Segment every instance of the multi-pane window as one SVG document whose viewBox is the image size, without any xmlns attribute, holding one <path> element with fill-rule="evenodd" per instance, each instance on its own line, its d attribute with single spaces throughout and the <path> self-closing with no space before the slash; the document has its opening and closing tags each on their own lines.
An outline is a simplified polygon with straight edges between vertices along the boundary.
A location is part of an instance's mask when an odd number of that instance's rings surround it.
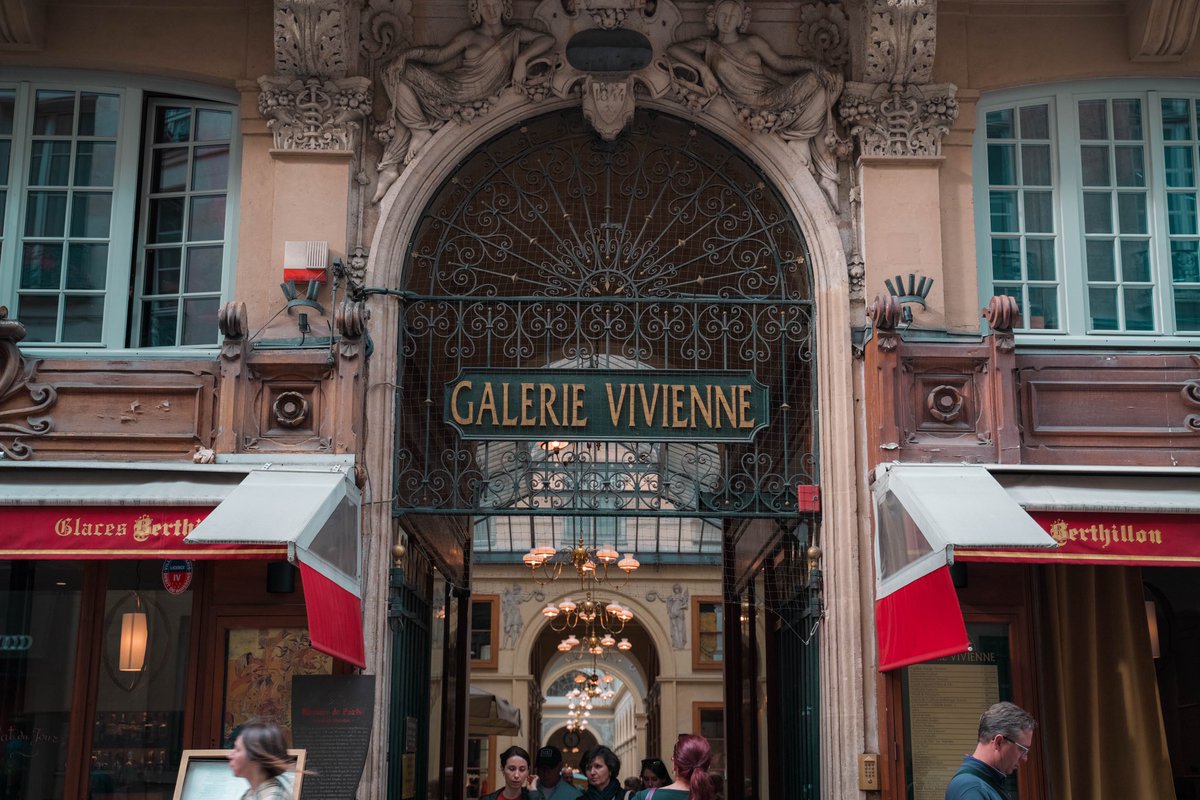
<svg viewBox="0 0 1200 800">
<path fill-rule="evenodd" d="M 1200 85 L 1160 83 L 1154 92 L 1128 83 L 1103 92 L 1094 84 L 999 94 L 981 101 L 976 143 L 977 236 L 983 293 L 1014 296 L 1022 310 L 1021 330 L 1071 335 L 1102 334 L 1175 335 L 1200 333 L 1200 226 L 1198 222 L 1196 169 L 1200 161 L 1197 107 Z"/>
<path fill-rule="evenodd" d="M 156 100 L 151 105 L 147 135 L 151 139 L 146 160 L 146 190 L 142 195 L 144 223 L 140 240 L 142 272 L 139 276 L 140 316 L 140 343 L 147 346 L 214 344 L 222 280 L 226 233 L 227 199 L 233 117 L 231 110 Z"/>
<path fill-rule="evenodd" d="M 470 607 L 470 659 L 474 667 L 495 668 L 498 662 L 499 628 L 499 620 L 498 609 L 499 597 L 494 595 L 481 595 L 472 597 Z"/>
<path fill-rule="evenodd" d="M 236 174 L 234 106 L 207 101 L 151 96 L 145 87 L 90 88 L 19 82 L 0 88 L 0 299 L 27 328 L 25 344 L 107 348 L 214 345 L 218 343 L 217 308 L 228 281 L 232 227 L 231 176 Z"/>
</svg>

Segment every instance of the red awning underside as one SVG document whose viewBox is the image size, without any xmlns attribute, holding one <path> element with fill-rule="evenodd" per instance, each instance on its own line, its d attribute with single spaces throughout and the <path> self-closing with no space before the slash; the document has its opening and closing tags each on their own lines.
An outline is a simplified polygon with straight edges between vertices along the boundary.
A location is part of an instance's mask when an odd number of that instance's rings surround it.
<svg viewBox="0 0 1200 800">
<path fill-rule="evenodd" d="M 943 566 L 879 600 L 875 604 L 877 637 L 879 652 L 879 670 L 884 671 L 964 652 L 970 647 L 957 596 L 947 567 Z"/>
<path fill-rule="evenodd" d="M 301 561 L 300 567 L 308 619 L 309 636 L 314 648 L 348 662 L 361 668 L 365 668 L 365 646 L 363 636 L 361 599 Z"/>
</svg>

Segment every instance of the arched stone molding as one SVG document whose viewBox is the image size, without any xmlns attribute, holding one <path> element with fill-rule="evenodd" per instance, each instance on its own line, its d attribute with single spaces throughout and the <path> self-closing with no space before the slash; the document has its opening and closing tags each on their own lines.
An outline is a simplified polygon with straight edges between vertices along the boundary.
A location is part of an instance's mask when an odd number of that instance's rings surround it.
<svg viewBox="0 0 1200 800">
<path fill-rule="evenodd" d="M 648 607 L 641 601 L 623 592 L 605 592 L 606 596 L 612 594 L 614 599 L 634 611 L 634 618 L 648 634 L 658 653 L 660 666 L 659 674 L 662 679 L 674 679 L 678 674 L 675 663 L 665 655 L 672 653 L 669 636 L 666 629 L 654 615 L 654 610 Z M 528 619 L 514 649 L 518 653 L 532 653 L 535 642 L 550 625 L 549 621 L 539 613 L 542 606 L 535 606 L 534 618 Z M 556 604 L 568 597 L 579 598 L 582 594 L 577 590 L 560 592 L 556 595 L 547 593 L 547 604 Z M 549 584 L 544 590 L 552 588 Z"/>
<path fill-rule="evenodd" d="M 726 139 L 762 170 L 798 221 L 810 251 L 816 309 L 817 392 L 822 421 L 819 434 L 820 474 L 824 504 L 821 532 L 826 616 L 821 628 L 821 749 L 823 795 L 831 797 L 864 797 L 858 788 L 857 756 L 870 745 L 867 732 L 876 726 L 874 673 L 864 674 L 864 653 L 874 646 L 863 622 L 871 606 L 869 533 L 858 519 L 855 416 L 850 339 L 849 284 L 839 222 L 812 175 L 785 143 L 769 136 L 749 136 L 716 118 L 686 117 Z M 444 125 L 401 174 L 380 204 L 380 220 L 371 243 L 366 284 L 399 289 L 405 279 L 406 245 L 435 192 L 467 155 L 503 130 L 533 116 L 577 105 L 575 101 L 543 102 L 533 107 L 522 98 L 508 97 L 470 127 L 453 123 Z M 370 332 L 375 345 L 374 370 L 367 396 L 366 420 L 377 422 L 366 441 L 382 443 L 368 450 L 366 459 L 375 493 L 367 518 L 371 534 L 387 552 L 392 524 L 389 496 L 392 477 L 391 449 L 395 421 L 394 392 L 381 389 L 394 386 L 397 351 L 398 302 L 381 301 L 371 310 Z M 382 566 L 366 578 L 367 634 L 381 644 L 386 642 L 387 574 Z M 385 646 L 368 657 L 376 672 L 387 674 Z M 650 101 L 643 106 L 679 116 L 678 104 Z M 525 636 L 534 635 L 527 624 Z"/>
</svg>

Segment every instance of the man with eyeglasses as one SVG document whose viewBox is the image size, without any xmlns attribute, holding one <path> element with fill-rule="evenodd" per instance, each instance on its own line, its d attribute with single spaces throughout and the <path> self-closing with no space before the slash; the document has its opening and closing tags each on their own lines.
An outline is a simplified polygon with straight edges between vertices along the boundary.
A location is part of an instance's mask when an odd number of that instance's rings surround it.
<svg viewBox="0 0 1200 800">
<path fill-rule="evenodd" d="M 1004 788 L 1005 780 L 1028 756 L 1037 723 L 1028 712 L 1009 702 L 1000 702 L 990 707 L 980 718 L 977 745 L 973 754 L 964 757 L 963 763 L 950 782 L 945 793 L 945 800 L 1008 800 Z"/>
</svg>

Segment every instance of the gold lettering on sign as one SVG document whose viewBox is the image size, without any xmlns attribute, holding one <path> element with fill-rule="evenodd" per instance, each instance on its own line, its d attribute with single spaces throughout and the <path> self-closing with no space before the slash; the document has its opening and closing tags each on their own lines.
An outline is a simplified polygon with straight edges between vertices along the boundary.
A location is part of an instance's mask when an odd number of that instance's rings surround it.
<svg viewBox="0 0 1200 800">
<path fill-rule="evenodd" d="M 78 536 L 125 536 L 127 532 L 127 527 L 125 523 L 110 522 L 106 523 L 85 521 L 79 517 L 64 517 L 57 520 L 54 527 L 55 532 L 59 537 Z"/>
<path fill-rule="evenodd" d="M 610 418 L 614 427 L 618 426 L 628 387 L 628 384 L 621 384 L 617 400 L 614 404 L 613 388 L 613 384 L 607 382 L 605 385 L 608 403 Z"/>
<path fill-rule="evenodd" d="M 1115 543 L 1122 544 L 1140 544 L 1163 545 L 1163 538 L 1161 529 L 1142 529 L 1130 524 L 1115 524 L 1109 527 L 1101 523 L 1083 527 L 1070 527 L 1065 521 L 1058 519 L 1050 527 L 1050 534 L 1061 547 L 1068 542 L 1078 541 L 1082 543 L 1100 544 L 1101 549 L 1106 549 Z"/>
<path fill-rule="evenodd" d="M 469 391 L 472 387 L 472 381 L 460 381 L 453 389 L 451 397 L 451 411 L 452 417 L 457 424 L 464 425 L 468 425 L 472 424 L 473 418 L 474 405 L 473 401 L 467 401 L 465 414 L 461 413 L 459 409 L 458 400 L 460 393 L 464 391 Z"/>
<path fill-rule="evenodd" d="M 584 396 L 586 392 L 586 384 L 572 384 L 570 387 L 573 393 L 573 397 L 571 409 L 571 420 L 570 427 L 585 427 L 588 423 L 588 418 L 581 415 L 584 404 Z"/>
</svg>

